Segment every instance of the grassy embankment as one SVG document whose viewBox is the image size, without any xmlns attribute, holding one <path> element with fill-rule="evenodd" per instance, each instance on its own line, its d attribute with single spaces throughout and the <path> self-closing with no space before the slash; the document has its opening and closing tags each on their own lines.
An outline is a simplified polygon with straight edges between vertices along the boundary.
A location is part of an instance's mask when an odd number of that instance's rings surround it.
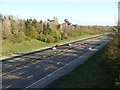
<svg viewBox="0 0 120 90">
<path fill-rule="evenodd" d="M 107 47 L 104 47 L 88 60 L 88 61 L 81 65 L 77 68 L 74 70 L 69 74 L 60 79 L 60 82 L 58 79 L 53 86 L 50 88 L 114 88 L 114 84 L 113 82 L 115 81 L 114 72 L 107 68 L 104 62 L 105 62 L 104 57 L 103 59 L 103 54 L 106 48 Z"/>
<path fill-rule="evenodd" d="M 86 38 L 92 37 L 93 36 L 97 36 L 95 35 L 87 35 L 85 36 L 81 36 L 67 39 L 58 41 L 59 42 L 53 43 L 48 43 L 36 40 L 32 39 L 31 41 L 24 41 L 20 43 L 14 43 L 7 41 L 3 41 L 2 50 L 2 56 L 12 55 L 12 54 L 25 52 L 28 51 L 35 49 L 43 48 L 49 46 L 57 44 L 59 44 L 72 41 L 81 39 Z"/>
</svg>

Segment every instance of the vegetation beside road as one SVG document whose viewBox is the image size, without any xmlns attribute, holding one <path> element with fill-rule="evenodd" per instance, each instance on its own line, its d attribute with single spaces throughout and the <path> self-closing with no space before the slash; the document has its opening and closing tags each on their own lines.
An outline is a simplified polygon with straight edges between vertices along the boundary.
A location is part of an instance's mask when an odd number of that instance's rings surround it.
<svg viewBox="0 0 120 90">
<path fill-rule="evenodd" d="M 69 19 L 64 19 L 64 23 L 60 24 L 59 25 L 58 20 L 55 16 L 53 19 L 53 20 L 48 19 L 47 21 L 38 21 L 35 19 L 28 19 L 26 20 L 20 19 L 10 15 L 8 16 L 4 16 L 0 14 L 0 19 L 2 26 L 2 39 L 3 41 L 2 56 L 7 55 L 9 55 L 15 53 L 19 53 L 21 52 L 30 50 L 39 48 L 40 47 L 52 45 L 55 43 L 63 42 L 73 38 L 87 36 L 95 35 L 100 34 L 106 33 L 111 31 L 111 29 L 107 27 L 101 26 L 96 26 L 98 25 L 92 26 L 83 26 L 75 24 L 72 24 L 72 23 L 67 20 Z"/>
<path fill-rule="evenodd" d="M 119 31 L 120 29 L 118 29 L 119 27 L 115 30 L 118 30 L 113 36 L 113 39 L 109 42 L 107 46 L 106 46 L 95 54 L 95 55 L 88 60 L 85 64 L 81 65 L 73 71 L 72 72 L 70 75 L 65 76 L 62 80 L 57 82 L 52 88 L 77 88 L 75 87 L 82 88 L 120 88 L 120 35 Z"/>
<path fill-rule="evenodd" d="M 86 38 L 92 37 L 93 36 L 97 36 L 95 35 L 87 35 L 83 36 L 73 37 L 67 39 L 61 40 L 55 43 L 48 43 L 33 39 L 30 41 L 25 41 L 18 43 L 14 43 L 7 40 L 5 40 L 3 41 L 3 45 L 2 50 L 3 48 L 2 53 L 3 53 L 2 56 L 5 56 L 17 53 L 22 53 L 28 51 L 30 51 L 34 49 L 45 48 L 43 47 L 51 46 L 57 44 L 65 43 L 68 42 L 81 39 Z"/>
<path fill-rule="evenodd" d="M 115 71 L 114 73 L 113 70 L 107 68 L 106 64 L 103 62 L 106 62 L 105 58 L 103 56 L 107 48 L 108 47 L 104 47 L 88 60 L 88 61 L 81 65 L 70 73 L 70 74 L 67 75 L 62 78 L 61 79 L 60 81 L 56 81 L 56 83 L 51 87 L 49 88 L 114 88 L 115 75 Z"/>
<path fill-rule="evenodd" d="M 116 32 L 112 40 L 109 44 L 106 51 L 104 56 L 105 60 L 105 63 L 110 70 L 115 71 L 116 78 L 115 85 L 116 87 L 120 88 L 120 33 L 118 32 L 117 34 Z M 117 30 L 120 30 L 120 26 L 119 29 Z"/>
</svg>

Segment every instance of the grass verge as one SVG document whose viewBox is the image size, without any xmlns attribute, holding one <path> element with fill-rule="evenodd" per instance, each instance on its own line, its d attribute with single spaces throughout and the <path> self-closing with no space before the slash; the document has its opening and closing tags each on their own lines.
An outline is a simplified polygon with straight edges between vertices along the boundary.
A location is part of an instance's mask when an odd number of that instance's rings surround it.
<svg viewBox="0 0 120 90">
<path fill-rule="evenodd" d="M 22 53 L 28 51 L 30 51 L 34 49 L 37 49 L 46 47 L 51 46 L 57 44 L 59 44 L 72 41 L 81 39 L 86 38 L 92 37 L 93 36 L 97 36 L 95 35 L 85 35 L 87 36 L 82 36 L 70 38 L 69 39 L 61 40 L 56 43 L 48 43 L 37 40 L 34 40 L 34 39 L 30 41 L 24 41 L 20 43 L 14 43 L 7 41 L 3 41 L 2 52 L 2 56 L 13 55 L 11 54 Z"/>
<path fill-rule="evenodd" d="M 78 67 L 69 74 L 63 77 L 59 80 L 58 80 L 49 88 L 114 88 L 114 82 L 115 76 L 114 78 L 114 73 L 109 70 L 108 69 L 105 65 L 104 62 L 105 61 L 103 57 L 102 57 L 104 52 L 106 48 L 106 46 L 100 50 L 86 62 Z"/>
</svg>

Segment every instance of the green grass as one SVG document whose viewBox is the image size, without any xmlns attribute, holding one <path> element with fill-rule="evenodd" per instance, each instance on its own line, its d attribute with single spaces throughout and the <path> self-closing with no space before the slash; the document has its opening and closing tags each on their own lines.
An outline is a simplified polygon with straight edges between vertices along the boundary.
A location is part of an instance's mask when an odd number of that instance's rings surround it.
<svg viewBox="0 0 120 90">
<path fill-rule="evenodd" d="M 86 62 L 78 67 L 69 74 L 65 76 L 59 80 L 56 81 L 55 84 L 52 85 L 51 88 L 114 88 L 114 82 L 113 84 L 114 78 L 114 74 L 109 70 L 108 69 L 105 65 L 104 63 L 103 65 L 104 59 L 103 57 L 102 59 L 102 55 L 105 50 L 105 47 L 99 51 Z"/>
<path fill-rule="evenodd" d="M 90 37 L 95 36 L 97 35 L 87 35 L 85 36 L 81 36 L 67 39 L 58 41 L 59 42 L 53 43 L 48 43 L 36 40 L 32 39 L 34 40 L 28 41 L 24 41 L 20 43 L 13 43 L 9 41 L 3 41 L 2 50 L 2 56 L 13 55 L 11 54 L 22 53 L 28 51 L 30 51 L 34 49 L 44 48 L 45 47 L 57 44 L 59 44 L 72 41 L 81 39 Z"/>
</svg>

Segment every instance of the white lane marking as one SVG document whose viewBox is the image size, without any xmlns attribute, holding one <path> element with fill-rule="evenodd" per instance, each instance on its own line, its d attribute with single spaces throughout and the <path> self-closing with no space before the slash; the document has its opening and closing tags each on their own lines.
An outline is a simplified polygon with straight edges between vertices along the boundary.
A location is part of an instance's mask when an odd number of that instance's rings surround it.
<svg viewBox="0 0 120 90">
<path fill-rule="evenodd" d="M 13 65 L 8 65 L 9 67 Z"/>
<path fill-rule="evenodd" d="M 49 76 L 50 76 L 56 72 L 60 70 L 68 65 L 72 63 L 84 55 L 83 53 L 83 55 L 75 59 L 69 63 L 60 68 L 53 72 L 44 77 L 37 81 L 28 86 L 24 88 L 23 90 L 25 90 L 25 88 L 29 88 L 33 85 L 48 77 Z M 85 52 L 85 54 L 86 54 L 86 53 Z"/>
<path fill-rule="evenodd" d="M 6 87 L 4 88 L 8 88 L 12 86 L 13 85 L 10 85 Z"/>
<path fill-rule="evenodd" d="M 27 67 L 29 66 L 25 66 L 23 67 Z"/>
<path fill-rule="evenodd" d="M 26 66 L 16 69 L 6 73 L 0 75 L 1 76 L 5 75 L 10 73 L 21 69 L 24 68 L 28 67 L 37 63 L 41 62 L 43 61 L 38 61 L 40 62 L 36 62 L 32 64 L 30 64 Z"/>
<path fill-rule="evenodd" d="M 52 62 L 54 61 L 50 61 L 48 62 Z"/>
<path fill-rule="evenodd" d="M 26 78 L 30 78 L 34 76 L 35 75 L 31 75 Z"/>
<path fill-rule="evenodd" d="M 49 69 L 49 67 L 47 68 L 45 68 L 45 70 Z"/>
<path fill-rule="evenodd" d="M 51 73 L 39 80 L 26 87 L 23 89 L 24 90 L 26 88 L 28 88 L 35 84 L 48 77 L 49 76 L 50 76 L 56 72 L 67 66 L 68 65 L 64 65 L 64 66 Z M 76 60 L 82 56 L 79 57 L 71 62 L 67 64 L 70 64 Z"/>
<path fill-rule="evenodd" d="M 25 72 L 22 72 L 17 75 L 20 75 L 24 73 Z"/>
<path fill-rule="evenodd" d="M 88 38 L 77 40 L 72 42 L 80 41 L 80 42 L 87 39 L 97 38 L 97 37 L 105 35 L 106 34 L 102 34 L 98 35 Z M 19 70 L 23 68 L 25 68 L 25 66 L 20 68 L 19 68 L 15 70 L 2 74 L 0 74 L 0 76 L 8 74 L 15 71 Z M 39 62 L 36 62 L 28 65 L 26 66 L 30 66 L 40 62 L 42 62 L 43 61 L 39 61 Z M 53 58 L 51 57 L 47 59 Z M 54 57 L 54 56 L 53 55 L 53 57 Z M 35 60 L 36 60 L 36 59 L 35 58 Z"/>
<path fill-rule="evenodd" d="M 60 62 L 56 63 L 58 64 L 62 63 Z"/>
<path fill-rule="evenodd" d="M 38 68 L 41 66 L 41 65 L 37 66 L 35 67 Z"/>
<path fill-rule="evenodd" d="M 52 76 L 50 74 L 46 76 Z"/>
</svg>

